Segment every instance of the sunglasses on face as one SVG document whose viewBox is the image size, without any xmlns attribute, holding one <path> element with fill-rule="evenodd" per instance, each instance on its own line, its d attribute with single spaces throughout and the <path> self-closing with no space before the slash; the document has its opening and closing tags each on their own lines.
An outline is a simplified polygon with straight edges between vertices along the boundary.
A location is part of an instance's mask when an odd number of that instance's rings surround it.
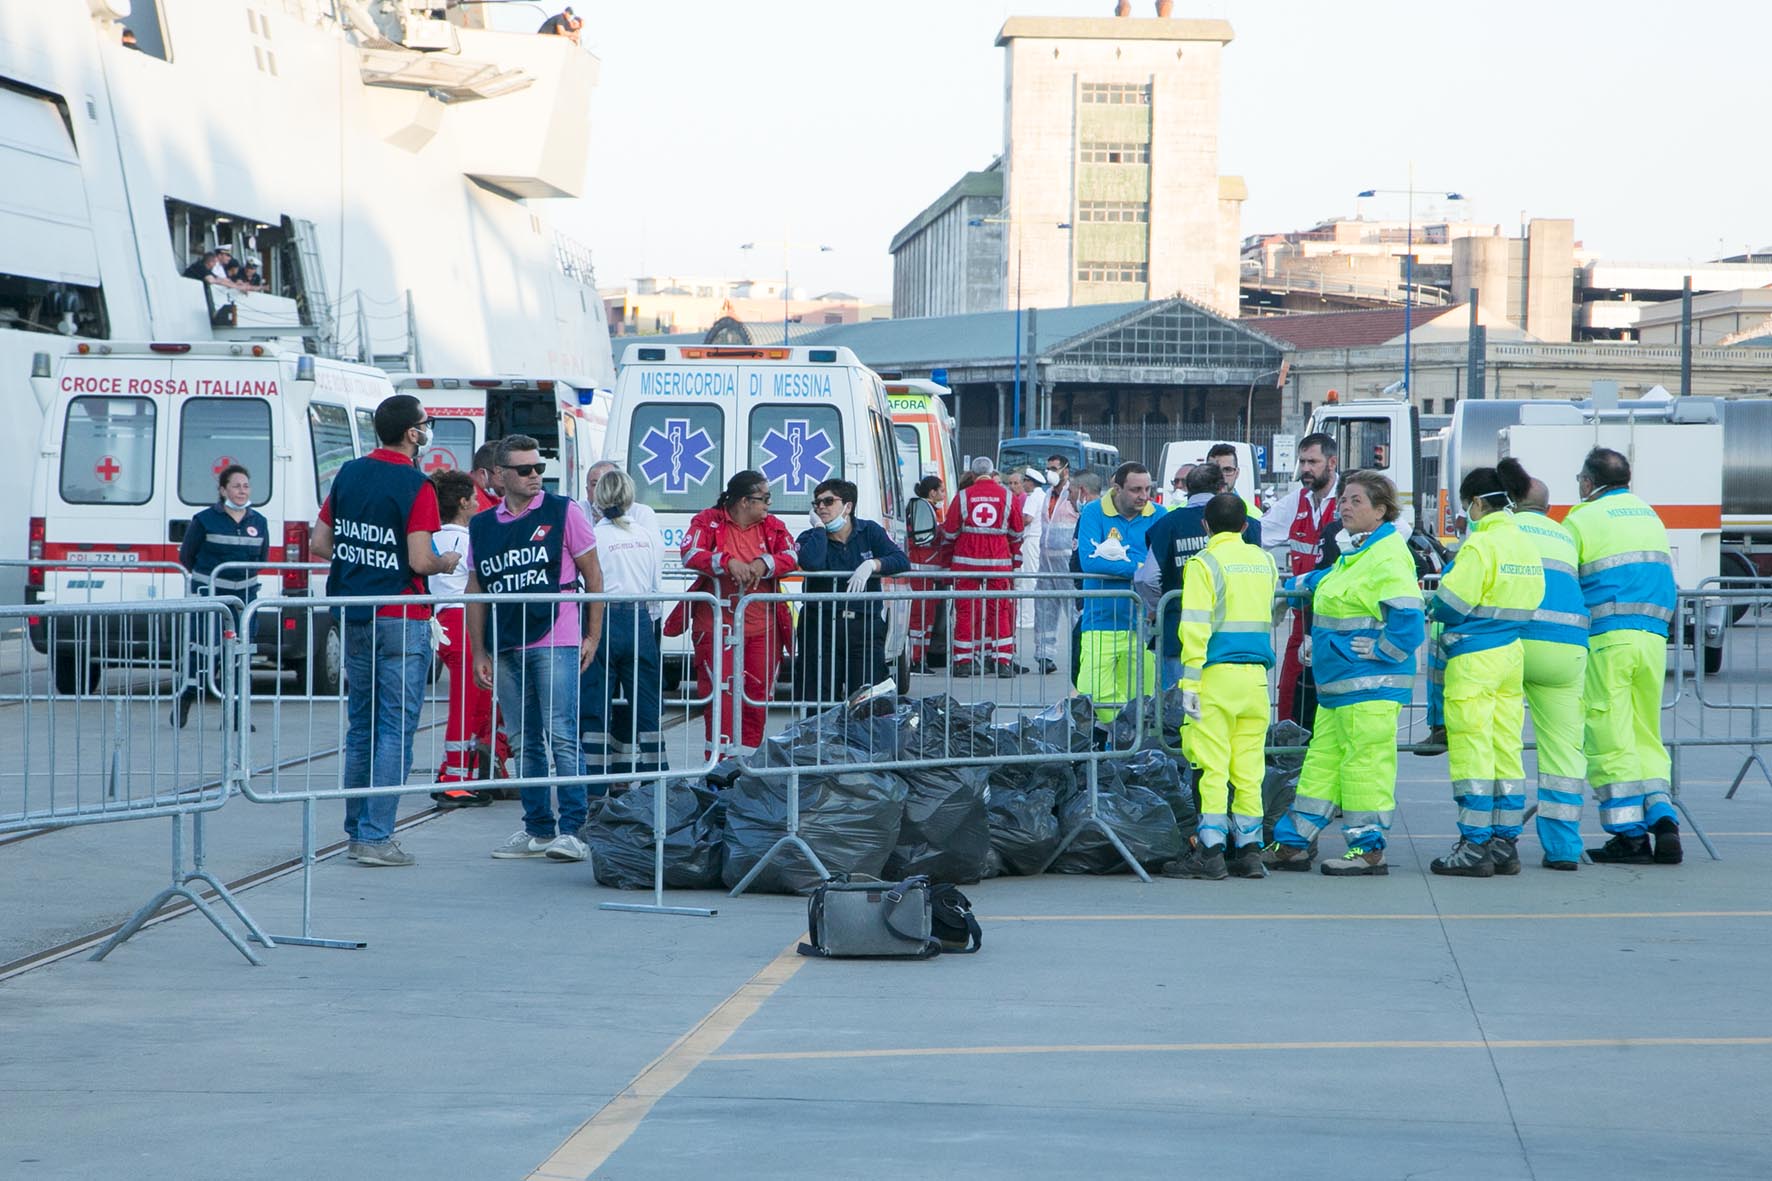
<svg viewBox="0 0 1772 1181">
<path fill-rule="evenodd" d="M 505 470 L 521 476 L 540 476 L 545 470 L 546 466 L 545 461 L 532 464 L 508 465 L 502 465 Z"/>
<path fill-rule="evenodd" d="M 815 499 L 814 504 L 819 507 L 832 507 L 843 503 L 837 496 L 827 495 Z"/>
</svg>

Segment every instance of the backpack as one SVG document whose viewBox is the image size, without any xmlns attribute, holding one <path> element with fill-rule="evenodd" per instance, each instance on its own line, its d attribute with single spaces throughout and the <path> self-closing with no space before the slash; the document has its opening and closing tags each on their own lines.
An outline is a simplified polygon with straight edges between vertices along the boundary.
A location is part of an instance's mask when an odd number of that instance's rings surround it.
<svg viewBox="0 0 1772 1181">
<path fill-rule="evenodd" d="M 916 875 L 894 885 L 858 875 L 854 879 L 832 878 L 817 886 L 808 900 L 808 941 L 798 945 L 799 954 L 829 958 L 931 958 L 945 951 L 974 953 L 981 944 L 981 931 L 965 896 L 950 884 L 932 885 L 926 876 Z"/>
</svg>

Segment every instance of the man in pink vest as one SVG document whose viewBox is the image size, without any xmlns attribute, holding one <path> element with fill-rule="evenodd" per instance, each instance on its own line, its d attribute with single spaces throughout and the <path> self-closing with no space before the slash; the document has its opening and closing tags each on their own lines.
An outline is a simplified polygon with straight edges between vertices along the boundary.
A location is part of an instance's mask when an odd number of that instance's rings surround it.
<svg viewBox="0 0 1772 1181">
<path fill-rule="evenodd" d="M 1312 433 L 1300 440 L 1297 456 L 1300 487 L 1283 498 L 1262 517 L 1262 546 L 1273 554 L 1282 575 L 1302 575 L 1316 568 L 1322 557 L 1324 541 L 1335 532 L 1337 518 L 1337 445 L 1328 434 Z M 1301 646 L 1309 630 L 1308 612 L 1296 609 L 1290 613 L 1290 628 L 1278 680 L 1278 719 L 1296 719 L 1302 673 Z"/>
</svg>

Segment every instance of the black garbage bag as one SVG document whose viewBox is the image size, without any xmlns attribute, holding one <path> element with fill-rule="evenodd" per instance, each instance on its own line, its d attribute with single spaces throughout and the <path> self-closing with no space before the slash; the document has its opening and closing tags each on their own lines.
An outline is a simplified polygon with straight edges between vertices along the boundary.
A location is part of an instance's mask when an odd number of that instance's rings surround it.
<svg viewBox="0 0 1772 1181">
<path fill-rule="evenodd" d="M 706 777 L 706 785 L 716 791 L 722 791 L 732 785 L 743 771 L 743 765 L 738 758 L 727 758 L 718 762 Z"/>
<path fill-rule="evenodd" d="M 1062 699 L 1037 715 L 1019 717 L 1013 724 L 992 728 L 998 732 L 1000 742 L 1004 730 L 1013 731 L 1018 740 L 1036 740 L 1058 750 L 1079 753 L 1093 749 L 1097 738 L 1092 705 L 1088 698 L 1079 696 Z"/>
<path fill-rule="evenodd" d="M 1142 705 L 1135 709 L 1133 702 L 1123 706 L 1107 729 L 1107 750 L 1126 751 L 1155 747 L 1177 747 L 1183 718 L 1180 688 L 1172 688 L 1159 695 L 1142 697 Z"/>
<path fill-rule="evenodd" d="M 1133 857 L 1149 870 L 1180 857 L 1184 846 L 1172 806 L 1153 790 L 1119 781 L 1110 790 L 1105 773 L 1100 779 L 1098 802 L 1100 818 L 1112 827 Z M 1078 835 L 1051 868 L 1055 872 L 1085 874 L 1129 872 L 1116 849 L 1098 829 L 1092 826 Z M 1068 833 L 1083 822 L 1088 812 L 1087 790 L 1077 792 L 1063 805 L 1060 816 L 1063 832 Z M 1108 773 L 1117 779 L 1118 771 Z"/>
<path fill-rule="evenodd" d="M 675 779 L 665 782 L 666 832 L 664 855 L 664 887 L 688 889 L 716 888 L 722 881 L 725 803 L 719 794 L 697 780 Z M 623 889 L 651 889 L 654 885 L 654 815 L 657 783 L 645 782 L 605 802 L 581 832 L 591 850 L 594 875 L 599 884 Z"/>
<path fill-rule="evenodd" d="M 989 769 L 981 764 L 933 767 L 906 767 L 898 773 L 909 788 L 896 846 L 886 863 L 885 877 L 898 880 L 920 873 L 940 882 L 967 883 L 978 881 L 985 874 L 991 846 L 991 835 L 986 806 Z"/>
<path fill-rule="evenodd" d="M 800 834 L 832 875 L 847 873 L 880 877 L 897 841 L 907 795 L 907 784 L 893 772 L 852 769 L 853 765 L 897 759 L 896 702 L 887 700 L 856 708 L 842 706 L 804 721 L 767 740 L 752 765 L 726 792 L 725 885 L 734 887 L 787 831 L 789 776 L 783 768 L 805 767 L 799 778 Z M 821 880 L 797 849 L 789 848 L 773 859 L 750 888 L 764 892 L 809 892 Z"/>
<path fill-rule="evenodd" d="M 993 786 L 990 792 L 987 809 L 992 860 L 1001 867 L 1000 872 L 1021 875 L 1038 874 L 1057 847 L 1060 839 L 1059 819 L 1056 813 L 1057 793 L 1050 787 L 999 790 Z"/>
<path fill-rule="evenodd" d="M 990 723 L 994 708 L 990 702 L 974 703 L 959 702 L 945 694 L 934 694 L 926 697 L 901 699 L 894 713 L 901 752 L 906 759 L 986 757 L 996 753 L 996 737 Z"/>
<path fill-rule="evenodd" d="M 1159 795 L 1170 807 L 1184 842 L 1195 834 L 1198 823 L 1198 800 L 1184 762 L 1155 748 L 1142 750 L 1125 759 L 1108 760 L 1125 783 L 1142 787 Z"/>
<path fill-rule="evenodd" d="M 1303 753 L 1269 754 L 1262 789 L 1264 812 L 1264 842 L 1273 843 L 1275 825 L 1291 806 L 1295 797 L 1300 771 L 1304 758 Z M 1310 739 L 1309 731 L 1290 720 L 1284 720 L 1270 727 L 1267 739 L 1268 747 L 1305 747 Z"/>
</svg>

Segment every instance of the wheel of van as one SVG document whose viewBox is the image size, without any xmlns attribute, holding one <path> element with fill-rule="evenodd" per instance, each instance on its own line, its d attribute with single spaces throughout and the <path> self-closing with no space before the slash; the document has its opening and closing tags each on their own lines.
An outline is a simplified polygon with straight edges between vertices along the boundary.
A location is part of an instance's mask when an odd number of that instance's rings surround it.
<svg viewBox="0 0 1772 1181">
<path fill-rule="evenodd" d="M 56 691 L 63 696 L 76 696 L 83 692 L 90 693 L 98 689 L 103 672 L 97 662 L 89 660 L 84 651 L 71 645 L 56 648 L 54 658 L 54 680 Z"/>
<path fill-rule="evenodd" d="M 318 615 L 317 620 L 312 626 L 309 658 L 305 667 L 298 670 L 298 683 L 314 697 L 335 697 L 339 695 L 343 680 L 342 636 L 338 621 L 329 611 Z M 310 675 L 312 679 L 311 687 L 307 684 Z"/>
<path fill-rule="evenodd" d="M 1723 578 L 1733 580 L 1757 580 L 1760 574 L 1747 556 L 1740 551 L 1726 550 L 1721 553 L 1719 572 Z M 1740 623 L 1749 612 L 1753 604 L 1744 600 L 1731 604 L 1729 611 L 1731 624 Z M 1754 584 L 1743 581 L 1732 581 L 1724 584 L 1727 589 L 1742 589 Z"/>
<path fill-rule="evenodd" d="M 895 678 L 897 691 L 900 696 L 908 696 L 910 692 L 911 667 L 908 649 L 900 654 L 895 664 Z"/>
<path fill-rule="evenodd" d="M 1722 646 L 1714 647 L 1707 646 L 1702 648 L 1704 671 L 1706 675 L 1715 675 L 1721 672 L 1723 662 L 1723 650 Z"/>
</svg>

